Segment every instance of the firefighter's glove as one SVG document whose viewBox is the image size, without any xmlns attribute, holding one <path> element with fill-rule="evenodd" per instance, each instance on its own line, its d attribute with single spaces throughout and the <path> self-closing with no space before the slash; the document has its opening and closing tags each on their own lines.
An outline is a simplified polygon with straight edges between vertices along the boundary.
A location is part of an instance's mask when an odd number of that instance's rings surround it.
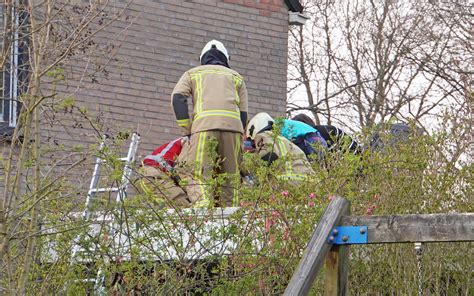
<svg viewBox="0 0 474 296">
<path fill-rule="evenodd" d="M 181 139 L 181 144 L 183 145 L 190 142 L 191 134 L 190 134 L 183 136 Z"/>
</svg>

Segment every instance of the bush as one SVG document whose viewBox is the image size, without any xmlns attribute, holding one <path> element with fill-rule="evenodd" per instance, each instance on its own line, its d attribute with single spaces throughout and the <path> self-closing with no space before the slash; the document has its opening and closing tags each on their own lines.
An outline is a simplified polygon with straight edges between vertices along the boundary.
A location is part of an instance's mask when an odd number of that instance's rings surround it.
<svg viewBox="0 0 474 296">
<path fill-rule="evenodd" d="M 88 224 L 71 213 L 77 211 L 77 207 L 52 197 L 43 201 L 43 208 L 55 208 L 42 214 L 48 229 L 38 236 L 37 260 L 29 276 L 29 294 L 64 292 L 68 294 L 83 294 L 94 290 L 94 281 L 84 282 L 81 278 L 95 279 L 98 271 L 103 274 L 106 290 L 113 294 L 269 295 L 282 294 L 298 263 L 315 226 L 332 196 L 337 195 L 350 199 L 352 215 L 368 215 L 461 212 L 472 212 L 471 164 L 467 162 L 449 162 L 440 149 L 450 139 L 444 134 L 428 137 L 419 137 L 380 152 L 365 152 L 361 155 L 334 153 L 328 156 L 325 163 L 312 163 L 316 174 L 304 182 L 296 184 L 280 181 L 273 177 L 274 167 L 265 165 L 254 155 L 245 155 L 245 168 L 253 174 L 253 184 L 243 184 L 240 190 L 241 207 L 230 213 L 220 211 L 176 208 L 170 210 L 162 195 L 166 190 L 142 193 L 124 200 L 118 205 L 106 198 L 96 206 L 101 212 Z M 417 293 L 419 274 L 413 246 L 409 244 L 351 246 L 349 288 L 352 295 L 408 295 Z M 421 278 L 425 292 L 440 295 L 468 295 L 472 290 L 472 243 L 441 243 L 426 245 L 422 260 Z M 11 271 L 1 278 L 3 287 L 15 280 L 22 271 L 10 265 Z M 319 276 L 310 293 L 319 296 L 324 290 L 323 276 Z M 72 247 L 77 239 L 82 249 L 71 259 Z M 11 260 L 21 254 L 21 246 L 10 251 Z"/>
</svg>

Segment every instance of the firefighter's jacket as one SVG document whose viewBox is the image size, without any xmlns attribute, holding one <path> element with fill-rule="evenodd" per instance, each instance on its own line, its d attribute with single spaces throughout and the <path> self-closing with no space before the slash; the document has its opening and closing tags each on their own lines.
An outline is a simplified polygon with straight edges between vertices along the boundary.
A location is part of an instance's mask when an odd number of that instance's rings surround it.
<svg viewBox="0 0 474 296">
<path fill-rule="evenodd" d="M 248 106 L 247 90 L 243 79 L 241 75 L 232 69 L 219 65 L 203 65 L 190 69 L 184 73 L 174 88 L 172 95 L 172 103 L 178 124 L 182 128 L 185 135 L 208 130 L 219 130 L 243 133 L 243 124 L 241 120 L 241 114 L 247 112 Z M 188 114 L 187 99 L 192 95 L 193 103 L 193 110 L 191 118 Z"/>
<path fill-rule="evenodd" d="M 281 159 L 279 164 L 275 173 L 276 178 L 281 180 L 298 181 L 303 181 L 310 175 L 315 174 L 303 151 L 298 147 L 287 139 L 281 136 L 276 136 L 270 131 L 265 131 L 256 135 L 254 141 L 255 141 L 256 151 L 261 158 L 271 163 L 277 159 Z"/>
</svg>

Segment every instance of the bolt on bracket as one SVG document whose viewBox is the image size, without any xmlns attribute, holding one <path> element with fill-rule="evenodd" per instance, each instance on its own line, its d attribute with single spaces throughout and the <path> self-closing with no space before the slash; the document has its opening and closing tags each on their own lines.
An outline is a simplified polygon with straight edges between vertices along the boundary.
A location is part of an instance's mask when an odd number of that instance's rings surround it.
<svg viewBox="0 0 474 296">
<path fill-rule="evenodd" d="M 368 226 L 336 226 L 330 234 L 328 238 L 327 242 L 335 245 L 356 244 L 368 244 Z"/>
</svg>

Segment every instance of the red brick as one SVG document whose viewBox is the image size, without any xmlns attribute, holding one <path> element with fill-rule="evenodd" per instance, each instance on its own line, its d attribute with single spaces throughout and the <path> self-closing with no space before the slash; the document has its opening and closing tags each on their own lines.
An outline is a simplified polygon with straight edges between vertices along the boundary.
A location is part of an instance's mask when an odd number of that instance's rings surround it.
<svg viewBox="0 0 474 296">
<path fill-rule="evenodd" d="M 121 129 L 135 129 L 139 127 L 142 134 L 141 152 L 149 150 L 180 135 L 174 119 L 174 115 L 170 106 L 170 94 L 176 82 L 184 71 L 198 64 L 198 57 L 203 45 L 210 39 L 219 38 L 226 44 L 232 57 L 230 65 L 245 77 L 249 93 L 250 116 L 264 110 L 275 115 L 282 115 L 285 109 L 286 85 L 288 14 L 283 0 L 218 0 L 212 4 L 168 0 L 156 2 L 145 0 L 136 0 L 127 11 L 132 17 L 133 22 L 120 21 L 109 28 L 109 31 L 98 34 L 98 45 L 113 41 L 117 34 L 121 34 L 115 50 L 118 62 L 110 64 L 108 68 L 110 72 L 108 78 L 98 75 L 99 84 L 91 84 L 90 79 L 82 81 L 84 88 L 75 95 L 78 104 L 88 109 L 92 119 L 98 117 L 105 129 L 115 132 Z M 67 144 L 93 143 L 94 130 L 85 120 L 82 128 L 76 128 L 67 132 L 55 126 L 45 131 Z M 58 86 L 58 91 L 69 92 L 77 85 L 77 81 L 69 81 L 67 85 Z M 73 65 L 75 77 L 80 77 L 84 64 Z M 74 122 L 68 113 L 61 116 L 71 126 Z"/>
<path fill-rule="evenodd" d="M 225 3 L 237 4 L 241 4 L 242 2 L 242 0 L 224 0 Z"/>
</svg>

